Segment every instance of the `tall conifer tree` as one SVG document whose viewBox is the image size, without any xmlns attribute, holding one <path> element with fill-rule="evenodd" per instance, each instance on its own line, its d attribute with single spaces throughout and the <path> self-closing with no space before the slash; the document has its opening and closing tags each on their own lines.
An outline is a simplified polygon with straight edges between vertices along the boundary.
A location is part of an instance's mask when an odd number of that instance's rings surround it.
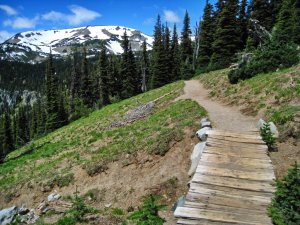
<svg viewBox="0 0 300 225">
<path fill-rule="evenodd" d="M 193 50 L 191 36 L 192 33 L 190 27 L 190 20 L 187 10 L 184 17 L 183 25 L 183 29 L 181 33 L 181 42 L 180 46 L 181 52 L 181 61 L 182 65 L 181 68 L 181 75 L 183 79 L 185 79 L 190 78 L 193 74 L 192 64 L 193 56 Z"/>
<path fill-rule="evenodd" d="M 238 27 L 237 17 L 238 9 L 238 0 L 227 0 L 223 9 L 220 13 L 217 23 L 217 27 L 215 35 L 215 39 L 213 43 L 213 52 L 210 63 L 210 69 L 219 69 L 224 68 L 230 65 L 234 58 L 236 53 L 239 49 L 240 37 Z"/>
<path fill-rule="evenodd" d="M 48 132 L 50 132 L 59 127 L 59 114 L 58 116 L 59 108 L 58 103 L 59 99 L 58 90 L 58 80 L 54 69 L 52 56 L 51 51 L 50 53 L 47 64 L 46 73 L 46 100 L 47 104 L 46 107 L 47 111 L 46 130 Z"/>
<path fill-rule="evenodd" d="M 106 50 L 106 46 L 104 44 L 101 49 L 99 63 L 99 75 L 100 89 L 100 93 L 103 106 L 104 105 L 110 104 L 110 97 L 109 99 L 110 89 L 109 77 L 108 68 L 108 62 Z"/>
<path fill-rule="evenodd" d="M 205 6 L 203 19 L 201 22 L 200 26 L 199 45 L 199 50 L 198 67 L 201 69 L 205 69 L 209 64 L 212 53 L 212 47 L 214 31 L 213 29 L 214 27 L 214 21 L 212 15 L 212 5 L 207 1 Z"/>
<path fill-rule="evenodd" d="M 179 80 L 181 75 L 180 72 L 180 51 L 178 39 L 177 29 L 176 24 L 174 24 L 173 29 L 173 33 L 171 43 L 171 59 L 170 64 L 171 62 L 171 81 Z"/>
<path fill-rule="evenodd" d="M 3 134 L 3 149 L 4 155 L 8 154 L 10 152 L 14 149 L 13 137 L 12 135 L 11 122 L 10 117 L 8 112 L 5 112 L 4 117 Z"/>
<path fill-rule="evenodd" d="M 84 105 L 85 105 L 90 108 L 93 107 L 93 99 L 92 97 L 93 93 L 93 89 L 92 80 L 89 71 L 89 67 L 87 58 L 86 54 L 86 48 L 84 48 L 83 51 L 83 55 L 82 70 L 81 89 L 81 95 Z"/>
</svg>

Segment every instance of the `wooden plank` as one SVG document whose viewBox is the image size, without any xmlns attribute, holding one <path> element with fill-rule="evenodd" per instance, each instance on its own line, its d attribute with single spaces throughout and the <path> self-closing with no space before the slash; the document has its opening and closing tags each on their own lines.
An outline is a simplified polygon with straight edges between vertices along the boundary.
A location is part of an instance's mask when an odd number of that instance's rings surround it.
<svg viewBox="0 0 300 225">
<path fill-rule="evenodd" d="M 176 217 L 190 218 L 195 219 L 204 219 L 217 222 L 225 222 L 235 224 L 242 224 L 261 225 L 265 225 L 272 224 L 270 219 L 266 216 L 254 215 L 249 214 L 247 215 L 242 215 L 235 213 L 222 213 L 211 210 L 199 209 L 182 207 L 178 207 L 174 213 Z"/>
<path fill-rule="evenodd" d="M 269 204 L 271 202 L 269 201 L 259 201 L 256 199 L 250 199 L 239 196 L 231 197 L 233 196 L 221 196 L 208 194 L 200 193 L 188 192 L 186 199 L 187 201 L 196 202 L 207 204 L 211 204 L 238 208 L 247 209 L 251 209 L 255 208 L 261 210 L 265 210 Z"/>
<path fill-rule="evenodd" d="M 190 189 L 189 193 L 191 193 L 205 195 L 213 197 L 217 197 L 230 198 L 236 199 L 240 201 L 243 200 L 252 200 L 260 203 L 264 203 L 268 204 L 271 202 L 271 198 L 270 197 L 266 197 L 254 195 L 246 195 L 248 196 L 238 194 L 238 193 L 235 194 L 231 192 L 226 192 L 219 190 L 215 190 L 207 189 L 199 187 L 195 187 Z"/>
<path fill-rule="evenodd" d="M 208 184 L 226 187 L 229 187 L 243 190 L 260 191 L 269 193 L 273 193 L 275 189 L 271 184 L 273 182 L 267 181 L 269 182 L 258 181 L 252 180 L 242 179 L 227 177 L 223 177 L 210 175 L 195 173 L 193 177 L 192 182 L 203 184 Z"/>
<path fill-rule="evenodd" d="M 199 219 L 199 217 L 197 220 L 189 219 L 185 219 L 179 218 L 177 224 L 188 225 L 228 225 L 233 223 L 218 222 L 212 221 L 211 221 L 203 219 Z M 244 223 L 243 225 L 245 225 Z"/>
<path fill-rule="evenodd" d="M 204 149 L 206 152 L 210 150 L 227 153 L 231 154 L 235 154 L 239 155 L 243 154 L 244 155 L 250 156 L 252 155 L 267 156 L 268 159 L 268 155 L 266 151 L 246 149 L 247 148 L 239 148 L 241 149 L 236 148 L 232 148 L 229 146 L 222 146 L 224 147 L 219 146 L 215 147 L 209 146 L 205 146 L 205 149 Z"/>
<path fill-rule="evenodd" d="M 251 144 L 234 142 L 230 142 L 222 140 L 216 140 L 212 138 L 208 138 L 206 142 L 206 145 L 209 146 L 229 146 L 233 148 L 235 148 L 235 147 L 240 149 L 244 148 L 254 150 L 263 150 L 267 151 L 268 149 L 269 148 L 265 145 L 261 144 Z"/>
<path fill-rule="evenodd" d="M 273 196 L 273 194 L 259 191 L 247 190 L 243 190 L 235 188 L 229 187 L 220 186 L 207 184 L 201 184 L 193 182 L 191 182 L 190 185 L 190 190 L 194 192 L 198 192 L 200 193 L 204 192 L 208 192 L 208 191 L 212 193 L 217 192 L 225 193 L 231 195 L 235 195 L 248 197 L 252 198 L 251 197 L 255 196 L 267 199 L 271 199 Z"/>
<path fill-rule="evenodd" d="M 265 142 L 261 140 L 253 139 L 242 138 L 238 138 L 222 136 L 214 135 L 209 136 L 210 139 L 219 140 L 221 140 L 231 142 L 241 143 L 256 144 L 260 145 L 265 144 Z"/>
<path fill-rule="evenodd" d="M 251 214 L 266 215 L 267 213 L 267 209 L 260 210 L 258 209 L 248 209 L 233 207 L 231 207 L 227 205 L 226 206 L 220 205 L 210 204 L 202 203 L 198 202 L 186 201 L 184 205 L 184 207 L 192 208 L 205 209 L 217 211 L 230 213 L 247 214 Z"/>
<path fill-rule="evenodd" d="M 243 134 L 238 133 L 234 133 L 226 131 L 214 130 L 208 130 L 207 132 L 206 130 L 206 134 L 210 137 L 211 136 L 221 136 L 225 137 L 240 138 L 251 139 L 258 140 L 262 140 L 262 137 L 259 135 L 251 134 L 247 134 L 241 133 Z"/>
<path fill-rule="evenodd" d="M 199 166 L 202 166 L 210 168 L 218 169 L 222 169 L 226 170 L 227 169 L 232 170 L 236 170 L 240 172 L 249 172 L 256 173 L 260 174 L 261 173 L 272 176 L 275 178 L 274 171 L 273 173 L 273 168 L 266 168 L 258 169 L 254 166 L 242 165 L 238 165 L 234 163 L 215 163 L 207 162 L 203 160 L 202 159 L 199 163 Z"/>
<path fill-rule="evenodd" d="M 232 151 L 220 148 L 216 148 L 210 147 L 212 148 L 205 147 L 203 153 L 214 154 L 218 155 L 233 156 L 242 158 L 257 159 L 265 159 L 265 160 L 269 159 L 268 155 L 266 154 L 252 154 L 251 151 L 245 152 Z"/>
<path fill-rule="evenodd" d="M 272 182 L 275 178 L 275 177 L 274 173 L 260 172 L 256 172 L 242 171 L 231 169 L 221 168 L 217 168 L 199 165 L 198 166 L 196 170 L 196 173 L 200 174 L 217 176 L 224 177 L 229 177 L 241 179 L 245 179 L 259 181 L 268 181 Z"/>
<path fill-rule="evenodd" d="M 273 170 L 273 166 L 270 159 L 253 159 L 249 160 L 248 158 L 243 158 L 234 156 L 210 154 L 208 153 L 203 153 L 201 157 L 201 163 L 205 162 L 210 163 L 220 164 L 225 163 L 231 163 L 236 165 L 247 166 L 251 167 L 254 166 L 258 169 L 267 168 L 272 168 Z"/>
</svg>

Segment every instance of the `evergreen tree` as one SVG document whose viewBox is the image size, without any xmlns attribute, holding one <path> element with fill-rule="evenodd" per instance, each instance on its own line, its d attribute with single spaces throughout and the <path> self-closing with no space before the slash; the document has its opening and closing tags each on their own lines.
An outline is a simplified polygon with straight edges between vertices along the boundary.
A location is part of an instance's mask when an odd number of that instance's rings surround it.
<svg viewBox="0 0 300 225">
<path fill-rule="evenodd" d="M 100 93 L 102 102 L 102 106 L 103 105 L 111 104 L 110 103 L 109 95 L 110 91 L 109 77 L 108 70 L 108 62 L 105 45 L 103 45 L 101 49 L 100 55 L 99 68 L 99 75 L 100 89 Z"/>
<path fill-rule="evenodd" d="M 58 80 L 54 70 L 53 63 L 52 55 L 50 52 L 49 58 L 47 63 L 46 74 L 46 100 L 47 104 L 46 107 L 47 111 L 46 128 L 46 132 L 50 132 L 59 127 L 59 114 L 58 116 L 59 108 L 58 103 L 59 99 L 58 92 Z"/>
<path fill-rule="evenodd" d="M 158 15 L 156 24 L 154 30 L 154 39 L 152 53 L 152 66 L 151 70 L 152 74 L 150 84 L 151 89 L 163 86 L 165 81 L 165 77 L 163 77 L 167 75 L 164 72 L 164 54 L 163 35 L 162 26 L 161 22 L 160 15 Z"/>
<path fill-rule="evenodd" d="M 295 1 L 294 6 L 295 10 L 294 15 L 294 42 L 298 45 L 300 45 L 300 21 L 299 23 L 300 19 L 300 0 L 293 0 Z"/>
<path fill-rule="evenodd" d="M 143 42 L 139 56 L 139 61 L 140 69 L 139 73 L 142 74 L 142 84 L 141 88 L 143 92 L 147 91 L 147 86 L 149 79 L 149 57 L 147 49 L 147 43 L 145 39 Z"/>
<path fill-rule="evenodd" d="M 293 4 L 294 0 L 283 0 L 283 4 L 280 10 L 277 22 L 275 26 L 274 36 L 273 38 L 277 41 L 281 43 L 290 43 L 294 41 L 295 40 L 294 35 L 295 35 L 294 31 L 295 25 L 294 17 L 295 13 L 295 9 Z"/>
<path fill-rule="evenodd" d="M 12 137 L 11 122 L 10 117 L 8 112 L 5 112 L 4 116 L 3 131 L 3 149 L 4 155 L 8 154 L 10 152 L 14 149 L 13 136 Z"/>
<path fill-rule="evenodd" d="M 165 84 L 170 83 L 171 79 L 171 73 L 170 75 L 171 67 L 171 42 L 170 31 L 167 24 L 166 25 L 165 27 L 162 27 L 163 31 L 163 46 L 162 63 L 162 70 L 163 68 L 162 74 L 164 74 L 163 79 L 163 84 Z"/>
<path fill-rule="evenodd" d="M 183 79 L 185 79 L 190 78 L 193 74 L 192 66 L 193 54 L 193 49 L 192 44 L 191 37 L 190 37 L 192 33 L 190 27 L 190 19 L 187 11 L 186 11 L 183 23 L 183 29 L 181 33 L 181 42 L 180 46 L 181 52 L 181 64 L 182 62 L 181 71 L 181 75 Z"/>
<path fill-rule="evenodd" d="M 109 57 L 109 61 L 108 74 L 109 78 L 110 94 L 111 96 L 115 96 L 118 100 L 119 99 L 121 98 L 122 88 L 123 87 L 122 84 L 123 80 L 121 79 L 120 68 L 120 57 L 118 57 L 114 55 L 111 54 Z"/>
<path fill-rule="evenodd" d="M 89 72 L 89 67 L 87 58 L 86 53 L 86 48 L 84 48 L 83 51 L 83 55 L 82 70 L 81 89 L 81 97 L 83 101 L 83 104 L 88 107 L 91 108 L 93 107 L 93 97 L 92 99 L 93 91 L 93 87 L 91 78 Z"/>
<path fill-rule="evenodd" d="M 28 112 L 27 107 L 23 106 L 20 106 L 18 110 L 16 119 L 17 127 L 16 142 L 18 146 L 22 146 L 27 143 L 30 139 L 29 120 L 28 116 Z"/>
<path fill-rule="evenodd" d="M 171 77 L 170 81 L 172 81 L 179 80 L 181 75 L 180 72 L 180 51 L 178 39 L 177 29 L 176 24 L 174 24 L 173 31 L 172 39 L 171 44 L 171 61 L 170 59 L 171 67 Z"/>
<path fill-rule="evenodd" d="M 250 4 L 249 5 L 249 10 L 250 18 L 256 20 L 258 20 L 260 25 L 267 29 L 269 31 L 271 31 L 274 24 L 273 21 L 274 23 L 272 12 L 272 6 L 270 0 L 251 0 Z"/>
<path fill-rule="evenodd" d="M 241 44 L 239 49 L 242 50 L 245 48 L 247 42 L 248 34 L 248 15 L 246 10 L 247 6 L 247 0 L 242 0 L 240 5 L 239 12 L 239 16 L 238 20 L 240 31 L 240 44 Z"/>
<path fill-rule="evenodd" d="M 121 71 L 123 80 L 122 97 L 123 98 L 128 98 L 139 93 L 140 92 L 141 82 L 139 76 L 137 72 L 135 58 L 130 45 L 128 37 L 126 31 L 125 31 L 122 42 L 123 52 L 122 56 Z"/>
<path fill-rule="evenodd" d="M 219 69 L 224 68 L 230 65 L 230 63 L 234 60 L 235 54 L 239 50 L 240 37 L 238 27 L 237 17 L 238 9 L 238 0 L 227 0 L 224 9 L 220 13 L 219 18 L 217 22 L 217 27 L 215 35 L 215 39 L 213 43 L 213 52 L 210 63 L 210 69 Z"/>
<path fill-rule="evenodd" d="M 214 31 L 213 29 L 214 25 L 213 26 L 214 21 L 212 15 L 212 5 L 207 1 L 204 11 L 204 14 L 203 19 L 200 24 L 199 46 L 199 50 L 198 67 L 201 69 L 206 69 L 206 68 L 209 64 L 212 53 L 212 47 Z"/>
</svg>

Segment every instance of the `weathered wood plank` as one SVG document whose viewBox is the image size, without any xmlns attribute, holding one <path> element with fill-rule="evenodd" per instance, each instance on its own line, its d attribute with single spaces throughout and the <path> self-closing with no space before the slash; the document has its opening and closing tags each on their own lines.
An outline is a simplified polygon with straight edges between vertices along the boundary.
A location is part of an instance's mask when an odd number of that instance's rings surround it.
<svg viewBox="0 0 300 225">
<path fill-rule="evenodd" d="M 249 214 L 247 215 L 242 215 L 235 213 L 221 213 L 217 211 L 201 209 L 190 208 L 182 207 L 178 207 L 174 213 L 176 217 L 190 218 L 195 219 L 204 219 L 216 222 L 225 222 L 235 224 L 246 224 L 261 225 L 265 225 L 272 224 L 270 219 L 266 216 L 254 215 Z"/>
<path fill-rule="evenodd" d="M 221 140 L 231 142 L 240 143 L 255 144 L 262 145 L 266 143 L 262 140 L 254 139 L 243 138 L 239 138 L 223 136 L 216 135 L 212 135 L 208 137 L 211 139 L 217 140 Z"/>
<path fill-rule="evenodd" d="M 235 147 L 239 149 L 245 148 L 251 150 L 263 150 L 267 151 L 268 149 L 266 145 L 260 144 L 252 144 L 246 143 L 230 142 L 222 140 L 216 140 L 212 138 L 208 138 L 206 144 L 208 146 L 228 146 L 232 147 L 232 149 L 233 151 Z"/>
<path fill-rule="evenodd" d="M 211 165 L 204 165 L 200 162 L 198 166 L 197 165 L 196 173 L 206 174 L 213 175 L 229 177 L 245 179 L 256 180 L 266 180 L 264 181 L 270 180 L 270 182 L 275 179 L 275 176 L 273 171 L 264 169 L 260 169 L 252 170 L 250 169 L 246 170 L 242 170 L 237 167 L 233 168 L 227 167 L 219 167 Z"/>
<path fill-rule="evenodd" d="M 251 154 L 251 150 L 243 151 L 244 152 L 234 151 L 230 151 L 230 149 L 226 149 L 226 147 L 222 148 L 218 148 L 210 147 L 206 146 L 203 152 L 205 153 L 221 155 L 230 156 L 234 156 L 242 158 L 266 159 L 265 160 L 269 159 L 268 155 L 264 153 L 260 154 Z"/>
<path fill-rule="evenodd" d="M 233 164 L 237 165 L 246 166 L 253 168 L 254 167 L 258 169 L 265 169 L 263 168 L 269 169 L 273 169 L 273 166 L 270 159 L 253 159 L 249 160 L 248 158 L 243 158 L 234 156 L 210 154 L 208 153 L 203 153 L 201 157 L 201 163 L 206 162 L 206 163 L 221 164 Z"/>
<path fill-rule="evenodd" d="M 194 192 L 196 192 L 196 190 L 201 193 L 202 193 L 202 189 L 205 189 L 213 192 L 216 191 L 220 191 L 224 192 L 228 194 L 241 196 L 250 197 L 255 196 L 262 197 L 267 199 L 271 199 L 273 197 L 273 193 L 258 191 L 250 190 L 246 190 L 229 187 L 220 186 L 208 184 L 202 184 L 204 183 L 198 184 L 200 183 L 191 182 L 190 185 L 190 190 Z"/>
<path fill-rule="evenodd" d="M 234 207 L 236 208 L 251 209 L 255 208 L 261 210 L 265 210 L 270 202 L 271 201 L 260 201 L 257 199 L 249 199 L 244 197 L 238 196 L 233 197 L 231 196 L 222 196 L 207 194 L 188 192 L 187 196 L 186 197 L 187 200 L 193 202 L 197 202 L 201 203 L 218 205 Z"/>
<path fill-rule="evenodd" d="M 238 189 L 246 190 L 259 191 L 273 193 L 274 191 L 275 190 L 270 181 L 267 182 L 259 181 L 245 179 L 241 179 L 228 177 L 223 177 L 210 175 L 195 173 L 192 180 L 193 182 L 198 183 L 208 184 L 227 187 L 230 187 Z"/>
<path fill-rule="evenodd" d="M 214 130 L 209 130 L 205 133 L 210 137 L 211 136 L 220 136 L 227 137 L 238 138 L 238 139 L 240 138 L 249 139 L 262 140 L 262 137 L 260 135 L 250 134 L 243 134 L 245 133 L 239 134 L 226 131 Z"/>
</svg>

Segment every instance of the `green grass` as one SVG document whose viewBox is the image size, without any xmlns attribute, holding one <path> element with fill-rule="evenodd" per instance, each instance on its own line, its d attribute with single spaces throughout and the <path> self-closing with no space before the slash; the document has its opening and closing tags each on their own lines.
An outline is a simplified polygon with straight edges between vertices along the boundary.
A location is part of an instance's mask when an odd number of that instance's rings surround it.
<svg viewBox="0 0 300 225">
<path fill-rule="evenodd" d="M 71 174 L 69 177 L 62 177 L 67 171 L 72 174 L 72 168 L 77 165 L 87 168 L 86 165 L 92 165 L 100 162 L 104 164 L 118 159 L 123 154 L 130 154 L 137 151 L 146 151 L 150 154 L 157 154 L 164 155 L 169 149 L 168 143 L 173 140 L 180 141 L 184 136 L 184 128 L 189 127 L 195 130 L 197 129 L 197 121 L 206 114 L 205 110 L 192 101 L 188 100 L 174 102 L 174 99 L 179 96 L 185 84 L 181 81 L 163 87 L 105 107 L 92 113 L 85 118 L 80 119 L 51 133 L 44 137 L 34 141 L 26 146 L 13 152 L 7 156 L 6 161 L 0 165 L 0 187 L 2 194 L 11 187 L 15 187 L 28 183 L 47 184 L 53 176 L 58 177 L 61 186 L 67 185 L 74 182 Z M 158 99 L 150 116 L 144 118 L 122 127 L 110 128 L 111 124 L 116 121 L 122 121 L 126 112 L 142 104 Z"/>
</svg>

